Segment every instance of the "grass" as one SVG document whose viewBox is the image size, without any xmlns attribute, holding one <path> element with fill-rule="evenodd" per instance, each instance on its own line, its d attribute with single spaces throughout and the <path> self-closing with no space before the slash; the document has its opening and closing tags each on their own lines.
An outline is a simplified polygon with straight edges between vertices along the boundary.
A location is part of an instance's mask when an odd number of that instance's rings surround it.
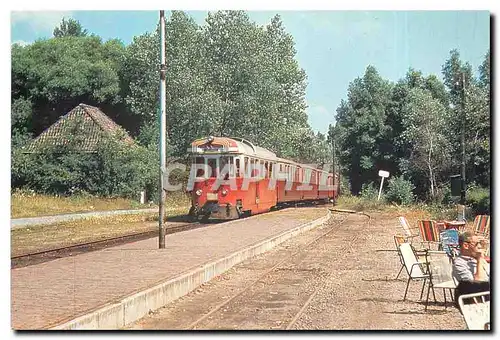
<svg viewBox="0 0 500 340">
<path fill-rule="evenodd" d="M 151 214 L 131 215 L 125 215 L 110 217 L 93 217 L 75 221 L 67 222 L 44 226 L 36 226 L 25 228 L 11 230 L 11 256 L 15 256 L 33 252 L 46 250 L 115 237 L 123 235 L 154 230 L 158 230 L 157 213 L 149 213 Z M 178 206 L 165 211 L 167 217 L 182 215 L 186 214 L 188 210 L 188 206 Z"/>
<path fill-rule="evenodd" d="M 434 205 L 416 204 L 409 206 L 401 206 L 393 204 L 390 204 L 382 200 L 378 201 L 375 199 L 366 199 L 356 196 L 347 195 L 338 197 L 336 208 L 367 212 L 372 212 L 376 211 L 385 213 L 394 218 L 395 223 L 399 223 L 396 219 L 400 216 L 405 216 L 411 226 L 417 227 L 417 220 L 452 220 L 456 219 L 457 211 L 455 207 L 450 207 Z M 473 230 L 473 221 L 471 220 L 466 222 L 466 230 Z"/>
<path fill-rule="evenodd" d="M 137 201 L 131 199 L 117 198 L 104 198 L 88 196 L 70 196 L 66 197 L 58 196 L 41 195 L 33 192 L 17 190 L 11 196 L 11 218 L 32 217 L 85 212 L 136 209 L 152 208 L 158 206 L 147 204 L 141 204 Z M 180 193 L 167 193 L 166 208 L 173 208 L 181 206 L 185 206 L 189 204 L 189 199 L 187 195 Z"/>
</svg>

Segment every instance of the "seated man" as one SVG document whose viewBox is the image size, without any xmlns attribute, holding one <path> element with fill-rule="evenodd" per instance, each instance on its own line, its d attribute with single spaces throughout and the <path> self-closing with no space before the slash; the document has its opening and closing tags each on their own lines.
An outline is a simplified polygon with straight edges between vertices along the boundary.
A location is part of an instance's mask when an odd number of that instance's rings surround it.
<svg viewBox="0 0 500 340">
<path fill-rule="evenodd" d="M 453 264 L 453 277 L 457 280 L 458 284 L 455 295 L 455 301 L 458 307 L 458 297 L 465 294 L 481 292 L 490 290 L 489 279 L 489 265 L 485 260 L 483 244 L 484 240 L 470 232 L 465 232 L 459 236 L 460 256 L 455 258 Z"/>
</svg>

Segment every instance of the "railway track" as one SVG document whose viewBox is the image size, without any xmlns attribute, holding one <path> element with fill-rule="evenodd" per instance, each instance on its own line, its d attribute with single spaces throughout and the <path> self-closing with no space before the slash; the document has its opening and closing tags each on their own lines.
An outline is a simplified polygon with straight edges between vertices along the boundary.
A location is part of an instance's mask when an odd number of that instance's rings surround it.
<svg viewBox="0 0 500 340">
<path fill-rule="evenodd" d="M 94 241 L 45 250 L 13 256 L 11 258 L 11 269 L 19 268 L 41 263 L 64 257 L 71 256 L 98 250 L 155 237 L 159 234 L 157 229 L 148 231 L 135 233 Z M 206 223 L 195 222 L 178 225 L 166 225 L 166 234 L 170 234 L 187 230 L 201 228 L 209 225 L 213 225 L 215 223 Z"/>
<path fill-rule="evenodd" d="M 300 268 L 300 263 L 307 252 L 311 247 L 318 246 L 318 242 L 323 239 L 337 229 L 336 227 L 344 222 L 347 218 L 347 214 L 342 220 L 336 221 L 334 225 L 325 232 L 316 237 L 298 250 L 287 256 L 260 275 L 253 281 L 241 290 L 213 308 L 202 316 L 183 329 L 187 330 L 206 329 L 203 325 L 204 321 L 212 317 L 217 313 L 231 309 L 231 316 L 237 315 L 240 309 L 236 301 L 246 293 L 252 297 L 259 296 L 263 296 L 262 288 L 256 287 L 266 281 L 275 282 L 279 282 L 279 276 L 275 277 L 272 276 L 280 271 L 289 270 L 286 268 L 294 265 Z M 301 301 L 302 305 L 292 306 L 295 311 L 293 317 L 287 317 L 288 320 L 279 326 L 280 329 L 292 329 L 295 324 L 305 312 L 312 302 L 323 285 L 318 284 L 312 293 L 308 293 L 307 299 L 304 297 L 305 302 Z M 317 278 L 314 272 L 309 269 L 303 269 L 303 276 L 297 279 L 303 282 Z M 250 308 L 249 305 L 253 308 L 260 307 L 260 302 L 258 298 L 247 299 L 244 308 Z M 255 288 L 256 292 L 250 292 L 251 288 Z M 356 241 L 357 236 L 355 235 L 352 242 Z M 298 258 L 298 265 L 293 262 Z M 251 303 L 248 301 L 255 301 L 255 306 Z M 368 221 L 371 219 L 369 215 L 363 214 L 368 217 Z M 270 288 L 263 288 L 266 291 Z M 350 247 L 350 245 L 345 245 L 345 247 Z M 274 290 L 273 294 L 278 294 Z M 276 286 L 272 289 L 276 290 Z"/>
</svg>

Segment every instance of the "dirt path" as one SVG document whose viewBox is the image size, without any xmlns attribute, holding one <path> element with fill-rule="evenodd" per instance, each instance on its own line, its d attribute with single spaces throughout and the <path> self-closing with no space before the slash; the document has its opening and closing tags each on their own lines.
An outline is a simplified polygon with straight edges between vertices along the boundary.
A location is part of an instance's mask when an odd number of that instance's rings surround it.
<svg viewBox="0 0 500 340">
<path fill-rule="evenodd" d="M 373 212 L 371 221 L 364 215 L 337 214 L 326 224 L 285 243 L 267 253 L 245 262 L 199 288 L 194 292 L 130 325 L 128 329 L 240 329 L 367 330 L 371 329 L 416 330 L 456 330 L 465 329 L 465 324 L 458 310 L 449 304 L 446 309 L 442 304 L 430 304 L 428 311 L 424 313 L 424 305 L 418 301 L 421 283 L 411 281 L 407 301 L 402 301 L 407 277 L 404 272 L 398 281 L 394 279 L 400 267 L 396 252 L 381 252 L 376 250 L 394 249 L 392 236 L 399 228 L 394 217 Z M 437 301 L 443 301 L 442 292 L 436 290 Z"/>
</svg>

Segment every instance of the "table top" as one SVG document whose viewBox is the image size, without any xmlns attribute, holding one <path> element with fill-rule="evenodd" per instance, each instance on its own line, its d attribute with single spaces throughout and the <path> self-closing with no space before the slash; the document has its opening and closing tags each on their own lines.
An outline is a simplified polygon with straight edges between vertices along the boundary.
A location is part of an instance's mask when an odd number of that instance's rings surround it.
<svg viewBox="0 0 500 340">
<path fill-rule="evenodd" d="M 444 226 L 447 229 L 463 227 L 467 224 L 466 223 L 465 221 L 460 221 L 456 220 L 450 221 L 444 220 L 446 221 L 438 221 L 437 223 Z"/>
</svg>

